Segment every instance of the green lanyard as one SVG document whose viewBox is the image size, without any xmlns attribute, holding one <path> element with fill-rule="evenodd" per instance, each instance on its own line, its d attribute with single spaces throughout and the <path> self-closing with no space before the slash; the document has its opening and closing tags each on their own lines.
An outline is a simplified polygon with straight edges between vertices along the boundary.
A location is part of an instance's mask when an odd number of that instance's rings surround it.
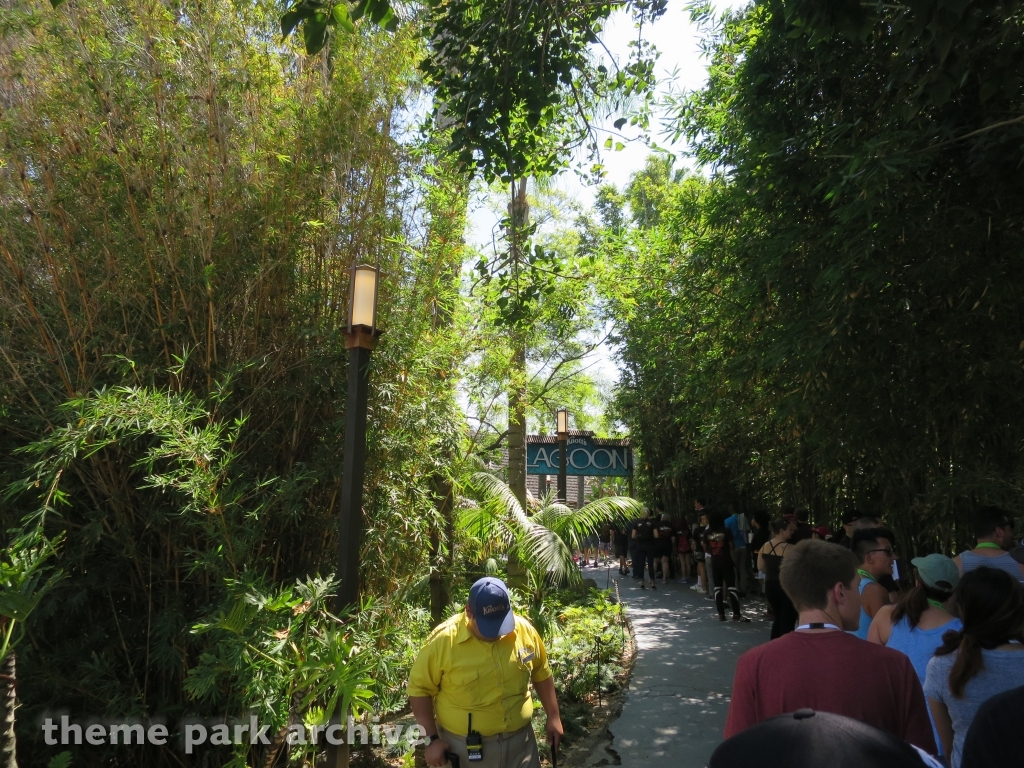
<svg viewBox="0 0 1024 768">
<path fill-rule="evenodd" d="M 927 601 L 930 606 L 946 611 L 946 607 L 943 603 L 939 601 L 934 599 L 928 598 Z"/>
<path fill-rule="evenodd" d="M 1003 549 L 999 544 L 992 542 L 982 542 L 977 544 L 976 548 L 980 548 Z"/>
<path fill-rule="evenodd" d="M 870 574 L 863 570 L 858 568 L 857 571 L 862 577 L 872 583 L 876 583 L 876 579 Z"/>
</svg>

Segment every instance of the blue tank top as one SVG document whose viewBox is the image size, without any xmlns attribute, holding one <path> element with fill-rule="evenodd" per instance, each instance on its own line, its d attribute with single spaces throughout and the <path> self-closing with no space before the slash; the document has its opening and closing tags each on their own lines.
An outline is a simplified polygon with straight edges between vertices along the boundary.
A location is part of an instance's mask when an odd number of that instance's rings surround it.
<svg viewBox="0 0 1024 768">
<path fill-rule="evenodd" d="M 962 631 L 962 623 L 958 618 L 952 617 L 950 621 L 939 627 L 932 629 L 923 629 L 919 627 L 911 629 L 907 618 L 905 615 L 897 624 L 893 625 L 887 647 L 900 651 L 909 658 L 922 684 L 925 680 L 928 661 L 934 656 L 934 651 L 942 645 L 942 637 L 945 632 L 952 630 Z"/>
<path fill-rule="evenodd" d="M 970 551 L 966 551 L 960 554 L 963 574 L 981 567 L 986 567 L 1003 571 L 1009 574 L 1019 581 L 1023 581 L 1019 563 L 1006 552 L 996 557 L 988 557 L 977 555 Z"/>
<path fill-rule="evenodd" d="M 866 612 L 862 606 L 860 612 L 860 623 L 858 629 L 850 633 L 864 640 L 867 640 L 868 634 L 872 619 Z M 866 578 L 862 577 L 859 586 L 859 592 L 862 596 L 864 590 L 867 585 L 875 582 Z"/>
<path fill-rule="evenodd" d="M 893 625 L 886 647 L 899 651 L 908 657 L 923 687 L 926 677 L 927 665 L 937 649 L 942 645 L 942 635 L 949 630 L 962 631 L 962 622 L 954 617 L 947 623 L 936 628 L 926 630 L 919 627 L 911 629 L 907 617 L 904 616 L 897 624 Z M 928 714 L 933 730 L 933 735 L 941 757 L 942 751 L 941 743 L 929 708 Z"/>
</svg>

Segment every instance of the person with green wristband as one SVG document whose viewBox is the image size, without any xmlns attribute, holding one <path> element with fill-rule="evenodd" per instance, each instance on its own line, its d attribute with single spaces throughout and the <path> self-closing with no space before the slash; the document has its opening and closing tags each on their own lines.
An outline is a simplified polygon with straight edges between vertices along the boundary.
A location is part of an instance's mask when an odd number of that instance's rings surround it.
<svg viewBox="0 0 1024 768">
<path fill-rule="evenodd" d="M 1009 513 L 997 507 L 987 506 L 977 510 L 973 516 L 973 531 L 977 541 L 976 547 L 958 555 L 952 559 L 962 575 L 983 566 L 1003 571 L 1024 583 L 1024 564 L 1017 562 L 1007 551 L 1014 547 L 1013 520 Z"/>
<path fill-rule="evenodd" d="M 944 634 L 949 630 L 961 631 L 962 622 L 953 615 L 954 592 L 960 580 L 958 569 L 951 559 L 941 554 L 932 554 L 911 560 L 916 570 L 916 585 L 894 605 L 882 607 L 876 614 L 871 624 L 867 640 L 903 653 L 909 658 L 920 681 L 924 684 L 928 663 L 942 643 Z M 941 740 L 932 720 L 933 734 L 941 749 Z"/>
<path fill-rule="evenodd" d="M 891 604 L 888 590 L 877 581 L 884 575 L 892 575 L 895 535 L 884 527 L 855 531 L 852 544 L 852 550 L 861 564 L 857 571 L 860 577 L 859 589 L 861 597 L 861 611 L 859 628 L 851 633 L 862 639 L 867 639 L 871 622 L 878 611 L 884 606 Z"/>
</svg>

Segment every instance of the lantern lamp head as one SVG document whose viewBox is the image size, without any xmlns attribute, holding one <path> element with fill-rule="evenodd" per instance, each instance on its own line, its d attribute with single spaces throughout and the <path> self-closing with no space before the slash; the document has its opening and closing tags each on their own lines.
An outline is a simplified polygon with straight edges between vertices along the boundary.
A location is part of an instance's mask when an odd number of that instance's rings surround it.
<svg viewBox="0 0 1024 768">
<path fill-rule="evenodd" d="M 367 329 L 372 333 L 376 331 L 379 275 L 379 270 L 372 266 L 354 264 L 351 271 L 350 300 L 348 319 L 348 330 L 351 333 L 355 327 L 362 327 Z"/>
<path fill-rule="evenodd" d="M 567 436 L 568 430 L 568 412 L 566 408 L 561 408 L 556 411 L 556 431 L 559 436 Z"/>
</svg>

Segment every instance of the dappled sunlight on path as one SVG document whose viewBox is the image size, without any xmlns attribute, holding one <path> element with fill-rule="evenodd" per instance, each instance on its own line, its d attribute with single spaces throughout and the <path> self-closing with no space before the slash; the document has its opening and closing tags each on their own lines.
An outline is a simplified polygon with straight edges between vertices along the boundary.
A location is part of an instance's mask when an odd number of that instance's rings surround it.
<svg viewBox="0 0 1024 768">
<path fill-rule="evenodd" d="M 736 659 L 746 650 L 769 639 L 770 623 L 763 619 L 764 603 L 759 599 L 742 601 L 743 610 L 753 623 L 719 622 L 714 602 L 681 584 L 658 585 L 658 591 L 640 590 L 639 582 L 627 576 L 618 578 L 620 593 L 636 635 L 637 657 L 621 716 L 609 725 L 613 741 L 599 745 L 587 761 L 588 766 L 613 765 L 648 768 L 653 764 L 670 764 L 675 768 L 703 768 L 713 749 L 720 743 L 728 708 Z M 607 581 L 604 569 L 585 569 L 585 574 L 603 587 Z"/>
</svg>

